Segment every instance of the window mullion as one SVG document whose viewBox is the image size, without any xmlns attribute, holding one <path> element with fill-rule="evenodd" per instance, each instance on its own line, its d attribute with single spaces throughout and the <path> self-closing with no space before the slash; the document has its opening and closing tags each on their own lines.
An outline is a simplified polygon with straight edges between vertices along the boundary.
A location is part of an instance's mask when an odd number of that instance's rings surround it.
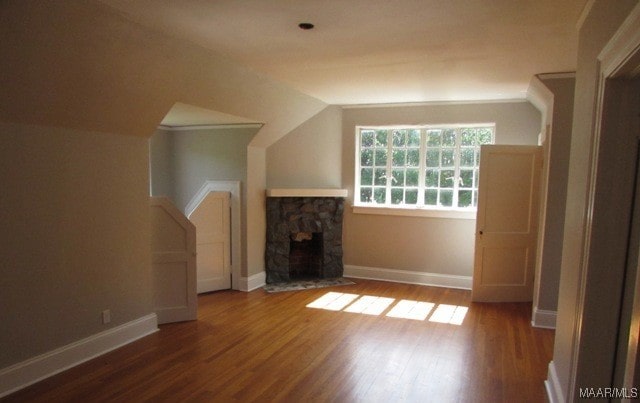
<svg viewBox="0 0 640 403">
<path fill-rule="evenodd" d="M 458 208 L 458 194 L 460 177 L 461 139 L 461 132 L 460 128 L 455 128 L 455 135 L 456 143 L 454 154 L 454 169 L 455 167 L 454 176 L 453 196 L 452 200 L 452 208 Z"/>
<path fill-rule="evenodd" d="M 417 206 L 422 207 L 425 205 L 425 200 L 424 198 L 426 186 L 425 187 L 426 177 L 426 136 L 427 130 L 423 128 L 420 131 L 420 144 L 419 159 L 420 157 L 419 166 L 419 174 L 418 193 Z"/>
<path fill-rule="evenodd" d="M 387 153 L 388 151 L 387 159 L 386 176 L 385 201 L 385 205 L 391 206 L 391 200 L 392 165 L 393 147 L 393 140 L 392 135 L 393 129 L 387 129 Z"/>
</svg>

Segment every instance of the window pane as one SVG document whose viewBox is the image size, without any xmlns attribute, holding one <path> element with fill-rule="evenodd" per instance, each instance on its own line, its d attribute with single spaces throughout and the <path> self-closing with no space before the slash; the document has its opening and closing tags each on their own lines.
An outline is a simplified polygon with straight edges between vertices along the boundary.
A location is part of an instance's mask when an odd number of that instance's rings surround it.
<svg viewBox="0 0 640 403">
<path fill-rule="evenodd" d="M 420 160 L 420 155 L 419 157 L 420 150 L 418 149 L 411 149 L 407 151 L 407 161 L 406 165 L 408 166 L 412 166 L 416 167 L 419 166 Z"/>
<path fill-rule="evenodd" d="M 375 152 L 375 166 L 386 166 L 387 164 L 387 150 L 385 149 L 376 149 Z"/>
<path fill-rule="evenodd" d="M 428 169 L 426 172 L 426 176 L 425 183 L 427 187 L 438 187 L 439 177 L 439 172 L 438 170 Z"/>
<path fill-rule="evenodd" d="M 361 146 L 366 147 L 372 147 L 374 144 L 374 132 L 369 130 L 365 131 L 363 131 L 365 130 L 361 131 Z"/>
<path fill-rule="evenodd" d="M 477 207 L 478 201 L 478 191 L 473 191 L 473 206 L 476 207 Z"/>
<path fill-rule="evenodd" d="M 418 193 L 418 189 L 407 189 L 405 193 L 405 204 L 415 204 L 417 203 Z"/>
<path fill-rule="evenodd" d="M 453 191 L 451 190 L 441 190 L 440 193 L 440 205 L 446 207 L 451 207 L 452 205 L 453 195 Z"/>
<path fill-rule="evenodd" d="M 433 206 L 437 205 L 437 199 L 438 191 L 435 189 L 430 189 L 425 191 L 425 205 L 428 205 Z"/>
<path fill-rule="evenodd" d="M 427 146 L 432 147 L 439 147 L 441 144 L 441 130 L 428 130 L 427 133 Z"/>
<path fill-rule="evenodd" d="M 445 129 L 443 133 L 442 139 L 442 146 L 455 146 L 456 144 L 456 134 L 454 129 Z"/>
<path fill-rule="evenodd" d="M 454 166 L 454 150 L 452 149 L 442 149 L 441 156 L 441 166 L 446 167 L 450 167 Z"/>
<path fill-rule="evenodd" d="M 475 149 L 473 148 L 462 148 L 460 152 L 460 166 L 471 167 L 475 166 L 474 165 L 474 161 Z"/>
<path fill-rule="evenodd" d="M 418 186 L 419 182 L 419 170 L 417 169 L 407 169 L 406 172 L 406 183 L 405 181 L 406 186 Z"/>
<path fill-rule="evenodd" d="M 440 181 L 439 186 L 442 188 L 453 188 L 454 182 L 454 170 L 442 170 L 440 174 Z"/>
<path fill-rule="evenodd" d="M 406 130 L 396 130 L 394 131 L 393 132 L 393 146 L 396 147 L 400 147 L 405 145 Z"/>
<path fill-rule="evenodd" d="M 476 129 L 469 128 L 465 128 L 461 130 L 461 145 L 464 146 L 472 146 L 476 145 Z"/>
<path fill-rule="evenodd" d="M 473 185 L 473 170 L 462 170 L 461 168 L 460 173 L 460 184 L 459 182 L 460 187 L 465 188 L 471 188 Z"/>
<path fill-rule="evenodd" d="M 394 169 L 392 172 L 392 186 L 404 186 L 404 178 L 405 174 L 404 169 Z"/>
<path fill-rule="evenodd" d="M 360 201 L 363 202 L 371 202 L 372 192 L 372 188 L 368 187 L 361 187 L 360 194 Z"/>
<path fill-rule="evenodd" d="M 382 186 L 386 185 L 387 181 L 386 174 L 386 169 L 382 168 L 376 168 L 375 171 L 374 181 L 374 185 L 382 185 Z"/>
<path fill-rule="evenodd" d="M 391 190 L 391 203 L 394 204 L 399 204 L 403 202 L 403 196 L 404 190 L 395 188 Z"/>
<path fill-rule="evenodd" d="M 427 206 L 449 208 L 469 208 L 477 205 L 477 189 L 479 178 L 480 145 L 493 143 L 494 131 L 493 126 L 481 127 L 444 127 L 432 128 L 415 126 L 410 128 L 385 128 L 363 129 L 359 132 L 360 150 L 358 176 L 360 202 L 391 206 L 416 205 L 420 199 Z M 422 174 L 425 178 L 420 181 Z"/>
<path fill-rule="evenodd" d="M 460 190 L 458 193 L 458 207 L 468 207 L 472 206 L 472 191 L 468 190 Z"/>
<path fill-rule="evenodd" d="M 393 157 L 392 156 L 393 166 L 405 166 L 406 150 L 400 150 L 395 149 L 392 151 Z"/>
<path fill-rule="evenodd" d="M 371 168 L 362 168 L 361 171 L 361 185 L 372 185 L 373 175 L 373 169 Z"/>
<path fill-rule="evenodd" d="M 429 167 L 439 167 L 439 149 L 429 149 L 425 152 L 427 153 L 426 158 L 426 166 Z"/>
<path fill-rule="evenodd" d="M 373 150 L 371 149 L 364 149 L 362 150 L 361 151 L 361 163 L 360 161 L 361 166 L 372 166 L 373 164 Z"/>
<path fill-rule="evenodd" d="M 479 128 L 478 131 L 478 140 L 479 144 L 491 144 L 492 142 L 492 130 L 489 128 Z"/>
<path fill-rule="evenodd" d="M 409 130 L 408 139 L 408 143 L 406 144 L 410 147 L 419 147 L 420 145 L 420 130 L 416 129 L 411 129 L 413 130 Z"/>
</svg>

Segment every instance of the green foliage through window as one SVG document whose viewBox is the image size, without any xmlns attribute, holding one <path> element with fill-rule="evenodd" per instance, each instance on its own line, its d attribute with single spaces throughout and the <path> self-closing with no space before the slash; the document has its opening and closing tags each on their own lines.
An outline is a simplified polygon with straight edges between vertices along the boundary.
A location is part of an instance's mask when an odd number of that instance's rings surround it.
<svg viewBox="0 0 640 403">
<path fill-rule="evenodd" d="M 365 204 L 392 206 L 410 206 L 455 209 L 468 209 L 477 207 L 477 193 L 479 172 L 480 146 L 494 143 L 494 125 L 464 126 L 456 126 L 450 127 L 434 127 L 426 126 L 402 128 L 359 128 L 358 135 L 359 164 L 356 170 L 357 182 L 359 186 L 359 204 Z"/>
</svg>

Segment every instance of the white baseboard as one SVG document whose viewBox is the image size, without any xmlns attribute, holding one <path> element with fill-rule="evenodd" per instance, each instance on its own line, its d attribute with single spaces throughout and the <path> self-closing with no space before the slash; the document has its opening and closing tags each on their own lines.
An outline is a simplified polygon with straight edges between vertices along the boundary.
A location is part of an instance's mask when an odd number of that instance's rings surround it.
<svg viewBox="0 0 640 403">
<path fill-rule="evenodd" d="M 548 368 L 548 374 L 547 379 L 544 383 L 547 394 L 547 397 L 550 403 L 565 403 L 566 401 L 556 371 L 554 361 L 550 361 Z"/>
<path fill-rule="evenodd" d="M 157 316 L 153 313 L 132 321 L 67 345 L 0 370 L 0 398 L 51 376 L 120 347 L 157 331 Z"/>
<path fill-rule="evenodd" d="M 262 271 L 258 273 L 248 277 L 240 277 L 240 283 L 239 290 L 242 291 L 249 292 L 259 288 L 266 284 L 266 271 Z"/>
<path fill-rule="evenodd" d="M 533 317 L 531 322 L 533 327 L 552 329 L 556 328 L 557 311 L 541 310 L 534 306 L 533 313 Z"/>
<path fill-rule="evenodd" d="M 350 265 L 344 265 L 344 277 L 360 278 L 413 284 L 462 289 L 471 289 L 472 285 L 472 276 L 449 275 L 434 273 L 417 272 L 404 270 L 398 270 Z"/>
</svg>

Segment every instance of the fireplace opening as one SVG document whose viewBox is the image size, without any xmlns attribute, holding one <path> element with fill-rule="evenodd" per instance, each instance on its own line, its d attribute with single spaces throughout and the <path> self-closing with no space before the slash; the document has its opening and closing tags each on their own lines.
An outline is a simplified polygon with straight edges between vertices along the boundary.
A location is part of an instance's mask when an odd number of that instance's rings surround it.
<svg viewBox="0 0 640 403">
<path fill-rule="evenodd" d="M 290 240 L 289 265 L 289 277 L 293 280 L 299 280 L 323 278 L 323 234 L 320 232 L 313 233 L 309 232 L 299 232 L 291 235 Z"/>
</svg>

